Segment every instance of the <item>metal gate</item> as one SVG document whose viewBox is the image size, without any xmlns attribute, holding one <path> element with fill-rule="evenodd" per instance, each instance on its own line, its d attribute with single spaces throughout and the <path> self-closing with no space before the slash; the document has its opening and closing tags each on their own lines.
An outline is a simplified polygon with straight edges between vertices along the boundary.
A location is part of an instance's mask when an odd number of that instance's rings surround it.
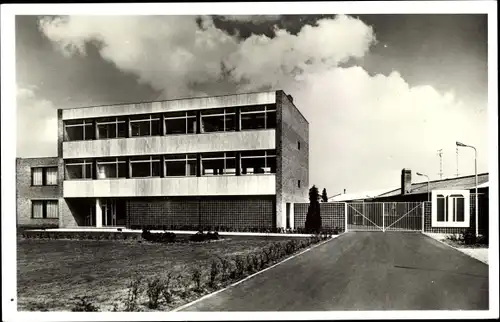
<svg viewBox="0 0 500 322">
<path fill-rule="evenodd" d="M 346 203 L 346 223 L 347 231 L 422 231 L 423 225 L 423 202 L 361 202 L 359 203 Z"/>
</svg>

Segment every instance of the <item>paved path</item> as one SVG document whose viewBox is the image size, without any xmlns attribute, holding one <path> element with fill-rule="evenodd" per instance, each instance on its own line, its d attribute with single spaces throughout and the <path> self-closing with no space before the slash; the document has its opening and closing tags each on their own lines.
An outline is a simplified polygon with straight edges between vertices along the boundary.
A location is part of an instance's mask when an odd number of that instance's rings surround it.
<svg viewBox="0 0 500 322">
<path fill-rule="evenodd" d="M 488 266 L 431 238 L 418 233 L 384 232 L 357 232 L 345 234 L 237 285 L 184 309 L 184 311 L 310 311 L 355 310 L 488 310 Z"/>
</svg>

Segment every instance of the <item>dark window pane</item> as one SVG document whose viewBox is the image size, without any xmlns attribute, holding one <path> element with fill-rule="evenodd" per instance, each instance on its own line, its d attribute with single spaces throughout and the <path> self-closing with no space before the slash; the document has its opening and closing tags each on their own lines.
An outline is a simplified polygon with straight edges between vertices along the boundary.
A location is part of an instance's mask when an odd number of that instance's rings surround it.
<svg viewBox="0 0 500 322">
<path fill-rule="evenodd" d="M 266 120 L 267 124 L 266 128 L 269 129 L 277 128 L 276 127 L 276 112 L 267 112 L 266 115 Z"/>
<path fill-rule="evenodd" d="M 224 164 L 224 159 L 217 159 L 215 160 L 203 160 L 203 175 L 219 175 L 223 174 Z"/>
<path fill-rule="evenodd" d="M 122 163 L 118 163 L 118 177 L 122 178 L 127 177 L 128 170 L 128 166 L 126 162 Z"/>
<path fill-rule="evenodd" d="M 92 124 L 86 124 L 84 128 L 85 133 L 84 134 L 84 139 L 86 140 L 90 140 L 94 139 L 94 128 Z"/>
<path fill-rule="evenodd" d="M 150 128 L 150 121 L 139 121 L 137 122 L 131 122 L 132 136 L 147 136 L 151 135 Z"/>
<path fill-rule="evenodd" d="M 152 120 L 151 123 L 151 134 L 149 134 L 153 136 L 157 135 L 160 135 L 161 131 L 161 120 Z"/>
<path fill-rule="evenodd" d="M 253 174 L 264 173 L 265 161 L 265 157 L 261 157 L 263 158 L 255 158 L 241 159 L 242 172 L 240 173 L 245 174 Z"/>
<path fill-rule="evenodd" d="M 459 222 L 463 222 L 464 220 L 464 198 L 456 198 L 456 207 L 457 221 Z"/>
<path fill-rule="evenodd" d="M 442 222 L 445 221 L 445 201 L 444 197 L 438 197 L 437 200 L 437 205 L 436 209 L 437 213 L 437 220 L 438 222 Z"/>
<path fill-rule="evenodd" d="M 265 128 L 265 114 L 263 113 L 257 113 L 253 114 L 242 114 L 241 117 L 241 129 L 243 130 L 256 129 L 261 129 Z"/>
<path fill-rule="evenodd" d="M 153 161 L 152 164 L 152 175 L 153 177 L 157 177 L 160 176 L 160 172 L 161 162 L 157 161 Z"/>
<path fill-rule="evenodd" d="M 166 176 L 185 176 L 186 174 L 186 162 L 184 161 L 166 161 Z"/>
<path fill-rule="evenodd" d="M 232 175 L 236 175 L 236 160 L 234 159 L 226 159 L 226 165 L 225 174 Z"/>
<path fill-rule="evenodd" d="M 204 116 L 202 119 L 202 132 L 211 132 L 224 131 L 224 117 L 225 116 L 222 115 L 218 116 Z"/>
<path fill-rule="evenodd" d="M 166 133 L 169 134 L 185 134 L 186 132 L 186 121 L 185 117 L 180 119 L 167 119 L 165 120 L 166 126 Z"/>
<path fill-rule="evenodd" d="M 149 177 L 151 174 L 151 163 L 149 162 L 141 162 L 137 163 L 131 163 L 132 173 L 132 177 Z"/>
<path fill-rule="evenodd" d="M 166 155 L 165 158 L 167 160 L 185 160 L 186 156 L 185 154 L 172 154 L 170 155 Z"/>
<path fill-rule="evenodd" d="M 223 108 L 220 108 L 216 109 L 211 109 L 205 110 L 201 112 L 202 116 L 205 115 L 222 114 L 224 114 L 224 110 Z"/>
<path fill-rule="evenodd" d="M 269 168 L 265 170 L 267 171 L 265 172 L 276 173 L 276 157 L 267 157 L 266 163 L 266 167 Z"/>
<path fill-rule="evenodd" d="M 196 126 L 197 122 L 196 121 L 196 117 L 189 117 L 187 120 L 187 133 L 196 133 Z"/>
<path fill-rule="evenodd" d="M 93 172 L 92 165 L 90 162 L 89 164 L 85 164 L 85 176 L 84 178 L 88 179 L 92 179 L 93 177 Z"/>
<path fill-rule="evenodd" d="M 70 179 L 68 180 L 75 179 L 79 179 L 84 177 L 83 174 L 83 165 L 73 165 L 67 164 L 66 167 L 66 179 Z"/>
<path fill-rule="evenodd" d="M 265 105 L 260 105 L 256 106 L 246 106 L 241 108 L 241 111 L 242 113 L 247 112 L 265 111 Z"/>
<path fill-rule="evenodd" d="M 256 150 L 254 151 L 245 151 L 241 152 L 241 155 L 242 159 L 243 157 L 260 156 L 264 157 L 265 155 L 265 151 L 260 151 Z"/>
<path fill-rule="evenodd" d="M 188 160 L 187 162 L 186 171 L 186 175 L 189 176 L 196 176 L 196 160 Z"/>
<path fill-rule="evenodd" d="M 68 141 L 83 140 L 84 137 L 83 132 L 83 126 L 73 126 L 71 127 L 65 127 L 66 136 L 66 140 Z"/>
<path fill-rule="evenodd" d="M 128 129 L 127 130 L 127 125 L 124 121 L 123 123 L 118 123 L 118 137 L 123 138 L 127 137 Z"/>
<path fill-rule="evenodd" d="M 227 114 L 226 117 L 225 121 L 226 125 L 225 131 L 235 131 L 236 129 L 237 119 L 235 114 Z"/>
</svg>

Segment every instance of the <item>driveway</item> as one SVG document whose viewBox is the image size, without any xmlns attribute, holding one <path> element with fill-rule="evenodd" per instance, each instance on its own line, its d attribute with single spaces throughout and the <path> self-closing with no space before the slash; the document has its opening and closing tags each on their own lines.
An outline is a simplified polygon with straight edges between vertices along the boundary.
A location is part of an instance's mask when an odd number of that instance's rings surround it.
<svg viewBox="0 0 500 322">
<path fill-rule="evenodd" d="M 481 262 L 419 233 L 384 232 L 353 232 L 344 234 L 335 239 L 226 290 L 186 308 L 182 311 L 318 311 L 341 310 L 488 310 L 488 266 Z"/>
</svg>

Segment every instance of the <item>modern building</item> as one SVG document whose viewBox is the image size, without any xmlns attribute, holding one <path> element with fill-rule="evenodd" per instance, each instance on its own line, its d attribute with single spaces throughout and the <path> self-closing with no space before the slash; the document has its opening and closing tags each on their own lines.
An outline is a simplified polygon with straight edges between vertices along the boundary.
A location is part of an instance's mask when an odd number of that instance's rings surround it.
<svg viewBox="0 0 500 322">
<path fill-rule="evenodd" d="M 23 225 L 38 225 L 45 222 L 58 222 L 58 227 L 73 227 L 78 226 L 182 229 L 211 228 L 221 227 L 257 229 L 268 228 L 288 228 L 293 225 L 293 203 L 306 201 L 308 192 L 309 124 L 294 104 L 293 98 L 282 91 L 265 92 L 129 104 L 87 107 L 58 110 L 58 158 L 37 159 L 18 159 L 18 224 Z M 41 181 L 42 186 L 33 186 Z M 47 200 L 37 201 L 45 196 Z M 52 185 L 45 188 L 44 183 Z"/>
</svg>

